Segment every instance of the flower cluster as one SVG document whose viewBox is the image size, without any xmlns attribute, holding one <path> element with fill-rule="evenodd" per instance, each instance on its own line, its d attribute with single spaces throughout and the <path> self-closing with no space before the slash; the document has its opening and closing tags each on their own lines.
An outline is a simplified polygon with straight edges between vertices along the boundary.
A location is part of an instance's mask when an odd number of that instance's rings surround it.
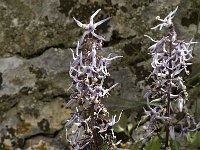
<svg viewBox="0 0 200 150">
<path fill-rule="evenodd" d="M 73 149 L 82 149 L 87 146 L 91 149 L 98 149 L 101 145 L 106 143 L 110 149 L 117 144 L 119 144 L 120 141 L 114 144 L 116 138 L 113 131 L 113 126 L 120 120 L 121 113 L 118 120 L 116 120 L 116 116 L 112 117 L 112 119 L 108 121 L 109 114 L 106 108 L 102 102 L 102 99 L 110 94 L 108 93 L 118 84 L 115 84 L 108 88 L 104 88 L 104 82 L 106 78 L 110 75 L 107 68 L 111 61 L 122 56 L 113 56 L 110 53 L 107 58 L 100 55 L 104 38 L 94 32 L 97 26 L 101 24 L 110 19 L 110 17 L 100 21 L 96 23 L 93 23 L 93 19 L 97 14 L 100 10 L 99 8 L 90 18 L 90 24 L 82 24 L 81 22 L 74 18 L 74 20 L 84 31 L 83 35 L 80 40 L 77 44 L 75 51 L 71 50 L 72 52 L 73 61 L 70 65 L 69 75 L 73 80 L 72 84 L 74 85 L 75 89 L 71 95 L 66 107 L 74 107 L 75 110 L 70 119 L 66 122 L 67 135 L 67 139 Z"/>
<path fill-rule="evenodd" d="M 193 64 L 189 62 L 192 57 L 192 49 L 191 45 L 195 43 L 191 41 L 187 42 L 177 39 L 177 35 L 172 20 L 178 8 L 178 6 L 174 11 L 170 12 L 168 16 L 161 20 L 160 17 L 156 17 L 161 23 L 151 29 L 155 29 L 159 28 L 160 30 L 164 27 L 168 28 L 168 33 L 159 40 L 155 40 L 149 36 L 145 35 L 147 37 L 155 44 L 149 47 L 149 53 L 152 57 L 152 61 L 151 65 L 153 69 L 151 73 L 152 84 L 147 92 L 144 97 L 147 99 L 148 110 L 144 109 L 146 116 L 150 118 L 147 126 L 148 134 L 144 137 L 149 139 L 153 136 L 156 135 L 164 128 L 166 133 L 166 137 L 164 141 L 166 144 L 166 148 L 168 145 L 169 137 L 174 140 L 184 135 L 189 131 L 194 131 L 199 130 L 199 124 L 196 123 L 191 115 L 187 111 L 185 104 L 188 99 L 188 94 L 182 78 L 180 75 L 183 71 L 187 74 L 189 74 L 189 69 L 188 71 L 187 66 Z M 179 133 L 175 133 L 175 131 L 180 131 Z"/>
</svg>

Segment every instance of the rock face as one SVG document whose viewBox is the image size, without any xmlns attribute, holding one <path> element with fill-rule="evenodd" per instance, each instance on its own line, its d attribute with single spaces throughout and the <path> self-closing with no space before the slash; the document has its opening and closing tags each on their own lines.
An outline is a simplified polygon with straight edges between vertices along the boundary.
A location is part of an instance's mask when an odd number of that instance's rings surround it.
<svg viewBox="0 0 200 150">
<path fill-rule="evenodd" d="M 0 95 L 1 104 L 0 106 L 1 120 L 0 129 L 1 144 L 5 149 L 18 148 L 28 148 L 32 147 L 31 143 L 34 143 L 34 141 L 41 137 L 41 142 L 43 138 L 48 139 L 54 144 L 55 137 L 59 138 L 58 136 L 63 128 L 64 122 L 70 115 L 70 110 L 65 108 L 64 105 L 68 97 L 67 90 L 70 84 L 70 80 L 66 78 L 67 74 L 67 64 L 69 64 L 69 53 L 66 52 L 69 50 L 64 50 L 56 48 L 50 48 L 41 55 L 37 57 L 30 59 L 25 59 L 21 57 L 16 57 L 16 56 L 5 58 L 0 59 L 1 64 L 2 80 Z M 43 143 L 43 146 L 47 145 L 46 149 L 50 149 L 47 143 Z M 57 146 L 61 144 L 62 145 L 61 141 Z M 56 144 L 53 146 L 56 147 Z M 33 141 L 31 140 L 36 139 Z"/>
<path fill-rule="evenodd" d="M 0 102 L 0 149 L 25 149 L 29 150 L 40 149 L 49 149 L 53 148 L 58 150 L 67 149 L 64 131 L 64 123 L 70 114 L 70 110 L 63 106 L 68 99 L 70 92 L 69 88 L 71 84 L 71 80 L 68 76 L 68 67 L 71 60 L 71 52 L 69 48 L 74 48 L 76 42 L 79 38 L 81 34 L 80 30 L 72 20 L 72 15 L 84 22 L 87 22 L 90 15 L 99 8 L 103 8 L 99 18 L 104 18 L 107 16 L 112 16 L 112 20 L 98 29 L 98 33 L 102 33 L 106 38 L 104 46 L 103 54 L 115 53 L 124 56 L 121 62 L 115 61 L 110 67 L 111 77 L 107 79 L 107 84 L 120 83 L 114 90 L 110 99 L 105 99 L 107 106 L 120 109 L 141 109 L 145 102 L 143 95 L 147 85 L 145 79 L 150 73 L 150 61 L 147 49 L 151 43 L 143 34 L 155 35 L 159 38 L 160 33 L 149 29 L 155 24 L 155 17 L 159 15 L 162 17 L 179 5 L 179 9 L 174 19 L 179 38 L 189 40 L 193 36 L 196 41 L 200 41 L 199 9 L 200 1 L 192 0 L 189 1 L 185 0 L 127 0 L 84 0 L 80 1 L 70 0 L 14 0 L 0 0 Z M 193 65 L 191 68 L 191 76 L 185 77 L 188 88 L 191 94 L 191 105 L 198 118 L 200 113 L 194 105 L 199 98 L 200 82 L 200 69 L 198 69 L 200 64 L 200 45 L 196 44 L 194 48 L 194 54 Z"/>
</svg>

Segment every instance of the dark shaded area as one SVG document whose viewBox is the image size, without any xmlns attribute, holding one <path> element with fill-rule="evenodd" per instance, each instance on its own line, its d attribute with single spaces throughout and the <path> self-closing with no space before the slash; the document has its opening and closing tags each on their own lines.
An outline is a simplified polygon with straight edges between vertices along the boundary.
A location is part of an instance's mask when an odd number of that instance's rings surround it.
<svg viewBox="0 0 200 150">
<path fill-rule="evenodd" d="M 41 55 L 47 50 L 51 48 L 61 48 L 61 49 L 65 48 L 65 45 L 63 43 L 59 43 L 61 44 L 53 45 L 49 46 L 38 49 L 37 49 L 35 53 L 31 55 L 28 55 L 25 57 L 29 59 L 37 57 Z M 21 53 L 19 53 L 17 54 L 21 56 Z"/>
<path fill-rule="evenodd" d="M 123 38 L 121 38 L 118 32 L 119 31 L 114 30 L 113 29 L 112 34 L 110 41 L 105 41 L 103 46 L 105 47 L 114 46 L 115 44 L 119 44 L 122 39 L 123 41 Z"/>
<path fill-rule="evenodd" d="M 60 6 L 59 10 L 60 12 L 65 14 L 67 17 L 69 12 L 77 3 L 77 2 L 72 0 L 60 0 Z"/>
<path fill-rule="evenodd" d="M 50 124 L 48 120 L 43 118 L 39 123 L 38 121 L 38 126 L 41 130 L 45 132 L 49 131 L 50 127 Z"/>
<path fill-rule="evenodd" d="M 123 48 L 123 49 L 126 55 L 127 53 L 128 56 L 132 56 L 132 55 L 137 53 L 137 52 L 141 50 L 141 45 L 142 47 L 141 43 L 129 43 L 131 44 L 126 44 Z"/>
<path fill-rule="evenodd" d="M 183 17 L 181 21 L 181 24 L 184 26 L 189 27 L 190 24 L 193 24 L 198 25 L 199 21 L 198 14 L 198 12 L 194 11 L 195 12 L 190 12 L 192 13 L 188 16 L 190 17 Z"/>
</svg>

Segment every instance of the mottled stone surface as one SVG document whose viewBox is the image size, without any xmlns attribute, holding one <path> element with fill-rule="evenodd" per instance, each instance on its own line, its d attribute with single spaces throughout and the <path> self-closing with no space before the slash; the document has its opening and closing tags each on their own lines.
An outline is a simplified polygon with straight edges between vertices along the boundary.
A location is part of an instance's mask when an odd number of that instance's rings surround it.
<svg viewBox="0 0 200 150">
<path fill-rule="evenodd" d="M 125 56 L 120 61 L 116 60 L 111 64 L 110 69 L 111 76 L 107 80 L 107 86 L 116 82 L 120 84 L 111 92 L 112 96 L 105 100 L 106 105 L 115 109 L 131 109 L 134 111 L 142 108 L 145 103 L 143 95 L 147 86 L 145 79 L 150 73 L 150 57 L 147 48 L 152 42 L 143 36 L 145 34 L 158 38 L 162 35 L 158 32 L 149 29 L 156 24 L 155 17 L 159 15 L 163 17 L 178 5 L 180 6 L 174 20 L 178 35 L 178 38 L 188 40 L 193 36 L 196 41 L 200 41 L 200 34 L 199 13 L 200 1 L 194 0 L 104 0 L 84 0 L 80 1 L 70 0 L 14 0 L 0 0 L 0 101 L 0 136 L 2 140 L 0 142 L 0 148 L 28 149 L 67 149 L 64 131 L 64 121 L 70 116 L 70 110 L 66 109 L 63 105 L 68 99 L 70 93 L 69 89 L 71 81 L 68 75 L 68 68 L 71 57 L 71 52 L 69 48 L 74 48 L 76 42 L 81 35 L 81 31 L 72 20 L 72 15 L 84 22 L 88 22 L 90 15 L 99 8 L 103 9 L 95 20 L 104 18 L 108 16 L 112 16 L 112 20 L 98 28 L 97 32 L 105 35 L 106 39 L 102 54 L 105 55 L 112 53 Z M 191 101 L 191 107 L 198 119 L 200 113 L 195 104 L 199 104 L 200 78 L 200 45 L 196 44 L 194 48 L 194 64 L 191 68 L 191 74 L 189 77 L 185 76 Z"/>
</svg>

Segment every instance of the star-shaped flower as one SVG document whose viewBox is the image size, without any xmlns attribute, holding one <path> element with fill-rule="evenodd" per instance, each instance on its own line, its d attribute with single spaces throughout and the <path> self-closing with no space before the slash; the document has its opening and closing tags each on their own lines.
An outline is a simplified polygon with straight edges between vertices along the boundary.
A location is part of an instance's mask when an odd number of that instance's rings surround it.
<svg viewBox="0 0 200 150">
<path fill-rule="evenodd" d="M 163 27 L 169 27 L 173 25 L 172 19 L 174 18 L 174 14 L 175 14 L 178 8 L 178 5 L 175 10 L 170 12 L 164 19 L 160 19 L 160 16 L 157 16 L 156 19 L 162 22 L 163 23 L 161 23 L 156 26 L 150 29 L 155 29 L 159 27 L 160 31 L 162 28 Z"/>
<path fill-rule="evenodd" d="M 97 27 L 98 26 L 105 22 L 106 22 L 106 21 L 111 19 L 111 17 L 109 17 L 100 21 L 99 21 L 95 23 L 94 22 L 93 20 L 94 18 L 98 13 L 101 9 L 98 9 L 90 18 L 90 20 L 89 24 L 84 24 L 82 23 L 74 17 L 73 18 L 79 27 L 83 28 L 85 30 L 82 36 L 80 41 L 80 45 L 82 44 L 85 36 L 90 33 L 95 37 L 100 40 L 106 40 L 101 36 L 96 34 L 94 31 Z"/>
</svg>

